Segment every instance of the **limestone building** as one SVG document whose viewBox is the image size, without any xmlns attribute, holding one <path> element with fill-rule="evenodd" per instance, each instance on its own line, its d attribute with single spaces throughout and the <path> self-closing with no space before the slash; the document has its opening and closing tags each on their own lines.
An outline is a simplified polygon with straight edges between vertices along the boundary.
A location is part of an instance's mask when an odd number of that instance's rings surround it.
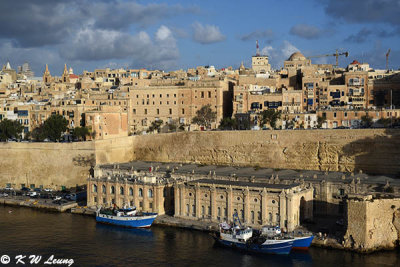
<svg viewBox="0 0 400 267">
<path fill-rule="evenodd" d="M 298 184 L 287 185 L 281 184 L 270 184 L 248 181 L 250 182 L 209 179 L 200 179 L 180 184 L 174 187 L 175 193 L 175 216 L 189 219 L 206 220 L 210 220 L 216 222 L 232 220 L 232 215 L 237 212 L 240 219 L 248 225 L 253 225 L 257 226 L 266 225 L 279 225 L 290 231 L 300 225 L 300 221 L 306 219 L 312 219 L 312 203 L 313 197 L 312 192 L 312 188 L 303 188 Z"/>
</svg>

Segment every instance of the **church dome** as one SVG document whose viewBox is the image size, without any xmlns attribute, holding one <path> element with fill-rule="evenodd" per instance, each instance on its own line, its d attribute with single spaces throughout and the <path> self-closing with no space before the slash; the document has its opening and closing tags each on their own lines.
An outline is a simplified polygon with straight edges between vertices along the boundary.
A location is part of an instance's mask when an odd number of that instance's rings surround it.
<svg viewBox="0 0 400 267">
<path fill-rule="evenodd" d="M 305 56 L 300 52 L 296 52 L 294 53 L 289 57 L 288 61 L 295 61 L 306 60 Z"/>
</svg>

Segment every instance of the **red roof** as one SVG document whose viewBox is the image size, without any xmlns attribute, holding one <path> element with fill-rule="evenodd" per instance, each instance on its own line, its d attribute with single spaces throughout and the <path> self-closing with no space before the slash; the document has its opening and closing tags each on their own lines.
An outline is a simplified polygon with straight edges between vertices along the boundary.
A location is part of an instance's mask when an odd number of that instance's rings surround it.
<svg viewBox="0 0 400 267">
<path fill-rule="evenodd" d="M 73 74 L 69 74 L 69 78 L 74 78 L 78 79 L 80 77 L 77 75 Z"/>
<path fill-rule="evenodd" d="M 354 65 L 359 65 L 360 64 L 357 60 L 353 60 L 353 62 L 349 64 Z"/>
</svg>

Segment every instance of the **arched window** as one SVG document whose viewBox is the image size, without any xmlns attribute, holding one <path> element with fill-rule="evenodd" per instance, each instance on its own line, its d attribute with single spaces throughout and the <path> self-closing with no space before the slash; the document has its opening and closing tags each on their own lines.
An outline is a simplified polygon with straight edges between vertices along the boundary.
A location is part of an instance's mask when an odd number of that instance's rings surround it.
<svg viewBox="0 0 400 267">
<path fill-rule="evenodd" d="M 269 222 L 272 222 L 272 214 L 273 213 L 269 212 Z"/>
<path fill-rule="evenodd" d="M 105 195 L 106 191 L 106 186 L 104 185 L 102 185 L 102 193 L 104 193 Z"/>
<path fill-rule="evenodd" d="M 148 197 L 151 198 L 153 197 L 153 193 L 152 189 L 148 189 Z"/>
<path fill-rule="evenodd" d="M 124 195 L 124 189 L 121 185 L 120 190 L 120 194 L 123 195 Z"/>
<path fill-rule="evenodd" d="M 138 194 L 139 192 L 139 197 L 143 197 L 143 189 L 141 188 L 139 188 Z"/>
<path fill-rule="evenodd" d="M 111 186 L 111 194 L 115 194 L 115 187 L 113 186 Z"/>
<path fill-rule="evenodd" d="M 132 196 L 133 194 L 133 189 L 131 186 L 129 189 L 129 195 Z"/>
<path fill-rule="evenodd" d="M 97 193 L 97 185 L 95 184 L 93 184 L 93 192 L 96 193 Z"/>
</svg>

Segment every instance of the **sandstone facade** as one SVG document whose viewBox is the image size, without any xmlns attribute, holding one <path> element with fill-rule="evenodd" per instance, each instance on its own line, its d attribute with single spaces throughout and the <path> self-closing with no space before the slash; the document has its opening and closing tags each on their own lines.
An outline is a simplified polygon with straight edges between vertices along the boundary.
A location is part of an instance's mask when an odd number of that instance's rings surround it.
<svg viewBox="0 0 400 267">
<path fill-rule="evenodd" d="M 389 174 L 396 175 L 400 173 L 400 149 L 400 130 L 367 129 L 363 130 L 323 130 L 301 131 L 286 130 L 278 131 L 223 131 L 189 132 L 125 137 L 87 142 L 73 143 L 0 143 L 0 186 L 11 184 L 17 188 L 22 184 L 31 184 L 56 187 L 63 185 L 68 187 L 86 183 L 90 167 L 99 164 L 128 162 L 134 160 L 168 162 L 190 162 L 202 164 L 246 166 L 257 166 L 278 169 L 294 169 L 340 171 L 350 172 L 361 170 L 367 173 Z"/>
</svg>

